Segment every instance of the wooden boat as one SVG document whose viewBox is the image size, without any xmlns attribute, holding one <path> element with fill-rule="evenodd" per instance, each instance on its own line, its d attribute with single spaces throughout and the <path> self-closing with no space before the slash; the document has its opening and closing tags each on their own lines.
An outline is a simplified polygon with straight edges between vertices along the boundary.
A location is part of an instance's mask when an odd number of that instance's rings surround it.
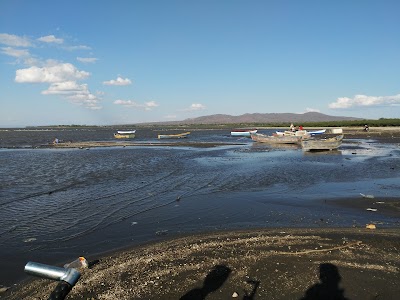
<svg viewBox="0 0 400 300">
<path fill-rule="evenodd" d="M 118 130 L 117 133 L 120 134 L 124 135 L 129 134 L 135 134 L 136 130 L 127 130 L 129 131 Z"/>
<path fill-rule="evenodd" d="M 302 136 L 288 135 L 289 136 L 283 135 L 275 135 L 269 136 L 264 134 L 256 133 L 252 133 L 251 136 L 252 140 L 257 142 L 275 144 L 298 144 L 302 140 Z"/>
<path fill-rule="evenodd" d="M 237 136 L 250 137 L 251 135 L 252 134 L 257 132 L 257 130 L 255 129 L 236 129 L 232 131 L 231 132 L 231 136 Z"/>
<path fill-rule="evenodd" d="M 183 132 L 185 133 L 175 134 L 160 134 L 158 135 L 158 139 L 174 139 L 187 138 L 189 136 L 190 132 Z"/>
<path fill-rule="evenodd" d="M 301 141 L 301 145 L 304 151 L 311 151 L 316 150 L 314 151 L 323 150 L 334 150 L 338 148 L 339 148 L 342 143 L 342 142 L 344 135 L 339 135 L 331 138 L 321 139 L 309 139 L 303 140 Z"/>
<path fill-rule="evenodd" d="M 114 133 L 114 137 L 118 139 L 131 139 L 135 137 L 135 134 L 126 134 Z"/>
<path fill-rule="evenodd" d="M 294 135 L 298 136 L 315 135 L 322 134 L 326 132 L 326 129 L 322 129 L 322 130 L 309 131 L 305 130 L 291 131 L 286 131 L 282 132 L 280 131 L 276 131 L 276 134 L 279 135 Z"/>
</svg>

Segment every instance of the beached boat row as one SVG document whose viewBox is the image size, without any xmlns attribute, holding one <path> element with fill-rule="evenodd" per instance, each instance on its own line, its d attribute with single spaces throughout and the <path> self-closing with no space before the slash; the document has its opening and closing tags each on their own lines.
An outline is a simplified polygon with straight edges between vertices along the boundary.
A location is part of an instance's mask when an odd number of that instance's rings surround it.
<svg viewBox="0 0 400 300">
<path fill-rule="evenodd" d="M 114 133 L 114 137 L 118 139 L 130 139 L 135 138 L 135 136 L 136 130 L 123 131 L 121 130 L 122 131 L 117 131 L 117 133 Z M 190 134 L 190 132 L 183 132 L 185 133 L 173 134 L 160 134 L 158 135 L 158 139 L 176 139 L 185 138 L 189 136 Z"/>
<path fill-rule="evenodd" d="M 296 134 L 291 132 L 280 134 L 267 135 L 259 133 L 252 133 L 251 136 L 252 140 L 256 142 L 267 143 L 274 145 L 281 144 L 296 144 L 301 145 L 303 151 L 312 151 L 335 150 L 341 146 L 344 135 L 340 134 L 336 136 L 331 137 L 331 136 L 326 137 L 322 135 L 326 130 L 322 130 L 320 131 L 315 131 L 313 135 L 309 132 L 305 132 Z"/>
<path fill-rule="evenodd" d="M 236 129 L 231 131 L 231 136 L 240 137 L 250 137 L 254 142 L 266 143 L 274 145 L 281 144 L 296 144 L 300 145 L 304 151 L 333 150 L 338 149 L 341 145 L 344 136 L 341 129 L 339 127 L 330 133 L 340 133 L 339 135 L 333 136 L 325 136 L 326 129 L 311 131 L 302 130 L 292 131 L 282 131 L 284 132 L 277 131 L 273 135 L 269 135 L 258 133 L 256 129 Z M 190 132 L 182 132 L 184 133 L 172 134 L 158 134 L 158 139 L 176 139 L 187 138 L 190 134 Z M 136 130 L 132 130 L 128 131 L 119 131 L 113 135 L 118 139 L 130 139 L 135 137 Z"/>
</svg>

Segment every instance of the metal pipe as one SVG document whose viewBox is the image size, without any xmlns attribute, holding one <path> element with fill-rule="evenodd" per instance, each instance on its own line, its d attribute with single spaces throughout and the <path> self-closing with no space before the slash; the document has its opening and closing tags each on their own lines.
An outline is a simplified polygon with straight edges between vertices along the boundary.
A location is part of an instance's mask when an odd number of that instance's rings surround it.
<svg viewBox="0 0 400 300">
<path fill-rule="evenodd" d="M 34 262 L 28 262 L 25 266 L 25 272 L 31 275 L 53 280 L 60 281 L 64 281 L 68 283 L 72 286 L 76 284 L 79 279 L 81 275 L 76 269 L 70 268 L 62 268 Z"/>
</svg>

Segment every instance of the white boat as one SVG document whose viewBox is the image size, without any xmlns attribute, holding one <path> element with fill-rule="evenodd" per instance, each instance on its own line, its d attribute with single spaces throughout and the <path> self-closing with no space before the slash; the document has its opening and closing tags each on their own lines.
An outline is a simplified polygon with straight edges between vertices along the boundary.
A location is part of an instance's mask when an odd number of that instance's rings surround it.
<svg viewBox="0 0 400 300">
<path fill-rule="evenodd" d="M 324 134 L 326 131 L 326 129 L 321 129 L 323 130 L 309 131 L 307 132 L 311 135 Z"/>
<path fill-rule="evenodd" d="M 253 134 L 257 132 L 257 130 L 255 129 L 236 129 L 231 131 L 231 136 L 235 136 L 250 137 L 252 133 Z"/>
<path fill-rule="evenodd" d="M 124 135 L 127 134 L 135 134 L 136 130 L 130 130 L 126 131 L 122 130 L 118 130 L 117 133 L 120 134 Z"/>
</svg>

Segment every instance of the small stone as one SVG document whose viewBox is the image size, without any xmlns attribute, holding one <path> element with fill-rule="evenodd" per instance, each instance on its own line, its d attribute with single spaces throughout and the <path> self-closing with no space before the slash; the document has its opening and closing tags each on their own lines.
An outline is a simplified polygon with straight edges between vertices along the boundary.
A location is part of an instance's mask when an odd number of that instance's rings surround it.
<svg viewBox="0 0 400 300">
<path fill-rule="evenodd" d="M 235 292 L 232 294 L 232 298 L 235 298 L 239 297 L 238 293 L 236 292 Z"/>
<path fill-rule="evenodd" d="M 367 224 L 366 227 L 366 229 L 376 229 L 376 225 L 374 224 Z"/>
</svg>

